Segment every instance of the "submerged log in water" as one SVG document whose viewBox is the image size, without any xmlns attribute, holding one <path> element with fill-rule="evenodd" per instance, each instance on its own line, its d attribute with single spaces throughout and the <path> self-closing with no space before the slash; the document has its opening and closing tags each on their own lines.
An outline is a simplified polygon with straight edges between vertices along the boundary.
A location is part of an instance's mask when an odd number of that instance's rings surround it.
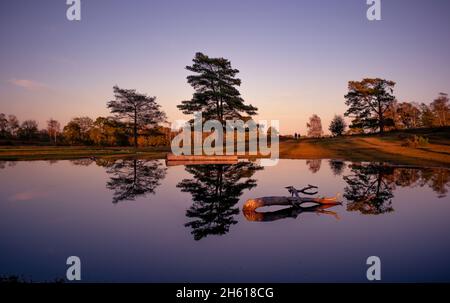
<svg viewBox="0 0 450 303">
<path fill-rule="evenodd" d="M 333 205 L 340 204 L 337 197 L 310 198 L 308 197 L 301 198 L 281 196 L 267 196 L 269 197 L 264 197 L 252 199 L 247 200 L 243 207 L 244 210 L 254 210 L 260 207 L 278 205 L 290 205 L 306 203 L 311 202 L 309 203 L 326 204 L 331 204 Z"/>
<path fill-rule="evenodd" d="M 273 221 L 289 217 L 296 218 L 300 213 L 307 212 L 313 212 L 327 214 L 335 216 L 338 220 L 338 215 L 334 212 L 325 210 L 326 209 L 341 204 L 337 197 L 321 198 L 302 198 L 279 196 L 270 196 L 268 197 L 264 197 L 247 200 L 243 207 L 243 213 L 247 220 L 252 221 Z M 257 209 L 261 207 L 265 207 L 267 206 L 290 206 L 292 207 L 270 212 L 258 212 Z M 301 206 L 306 203 L 313 203 L 316 205 L 308 206 Z"/>
</svg>

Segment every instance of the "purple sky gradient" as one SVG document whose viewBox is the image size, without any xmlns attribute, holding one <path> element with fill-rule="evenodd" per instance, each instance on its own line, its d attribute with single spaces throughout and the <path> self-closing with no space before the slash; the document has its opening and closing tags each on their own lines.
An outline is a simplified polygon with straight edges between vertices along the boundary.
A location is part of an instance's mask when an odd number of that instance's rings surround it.
<svg viewBox="0 0 450 303">
<path fill-rule="evenodd" d="M 314 112 L 321 117 L 326 129 L 333 114 L 343 114 L 346 109 L 343 98 L 349 80 L 359 80 L 364 77 L 383 77 L 397 82 L 395 94 L 400 101 L 431 102 L 439 92 L 450 92 L 450 1 L 382 0 L 382 21 L 370 22 L 366 19 L 366 0 L 228 1 L 201 0 L 157 1 L 82 0 L 82 19 L 79 23 L 66 20 L 66 0 L 6 0 L 0 2 L 0 112 L 16 114 L 20 120 L 34 118 L 44 127 L 48 118 L 53 117 L 65 124 L 72 117 L 86 115 L 93 118 L 108 115 L 106 104 L 112 97 L 112 88 L 114 84 L 156 96 L 171 120 L 187 118 L 175 107 L 182 100 L 191 98 L 193 90 L 186 82 L 187 71 L 183 68 L 190 64 L 195 52 L 201 51 L 211 56 L 220 56 L 230 59 L 234 67 L 242 71 L 239 75 L 242 80 L 241 92 L 245 100 L 259 108 L 259 119 L 279 119 L 282 133 L 306 132 L 306 121 Z"/>
</svg>

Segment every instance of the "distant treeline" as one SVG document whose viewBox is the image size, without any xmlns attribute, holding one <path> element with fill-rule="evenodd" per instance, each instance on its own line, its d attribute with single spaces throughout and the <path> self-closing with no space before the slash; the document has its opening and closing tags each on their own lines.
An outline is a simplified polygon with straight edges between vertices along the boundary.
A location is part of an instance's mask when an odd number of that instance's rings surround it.
<svg viewBox="0 0 450 303">
<path fill-rule="evenodd" d="M 115 117 L 99 117 L 94 120 L 88 117 L 80 117 L 74 118 L 62 128 L 59 122 L 53 119 L 48 119 L 46 128 L 40 130 L 35 120 L 27 120 L 20 122 L 15 115 L 7 115 L 0 112 L 0 144 L 33 143 L 68 145 L 124 146 L 134 145 L 133 123 L 123 122 Z M 442 93 L 428 105 L 424 103 L 402 102 L 393 101 L 386 109 L 383 114 L 383 127 L 385 131 L 407 129 L 441 127 L 450 125 L 450 114 L 449 99 L 447 94 Z M 142 147 L 149 146 L 168 146 L 174 134 L 169 127 L 158 126 L 140 127 L 137 132 L 137 145 Z M 376 119 L 367 119 L 364 125 L 359 117 L 354 118 L 348 129 L 342 116 L 336 115 L 330 124 L 329 129 L 333 135 L 366 133 L 380 131 Z M 317 115 L 313 115 L 307 123 L 309 137 L 319 137 L 323 135 L 321 120 Z M 294 138 L 300 137 L 300 134 L 295 133 Z"/>
<path fill-rule="evenodd" d="M 133 125 L 119 120 L 114 117 L 99 117 L 94 120 L 88 117 L 80 117 L 74 118 L 66 125 L 62 128 L 59 122 L 53 119 L 48 119 L 46 128 L 39 130 L 38 123 L 34 120 L 27 120 L 20 122 L 15 115 L 6 115 L 0 112 L 0 134 L 1 144 L 32 143 L 67 145 L 86 145 L 109 146 L 129 146 L 134 144 Z M 143 127 L 138 130 L 138 136 L 137 140 L 139 146 L 162 146 L 170 144 L 170 128 L 161 126 L 147 128 Z"/>
<path fill-rule="evenodd" d="M 329 128 L 332 135 L 338 136 L 343 134 L 382 133 L 386 131 L 406 129 L 425 128 L 444 127 L 450 125 L 450 111 L 448 94 L 441 93 L 428 105 L 424 103 L 404 102 L 398 102 L 393 93 L 394 91 L 395 82 L 388 80 L 377 78 L 367 78 L 360 81 L 349 81 L 348 92 L 345 96 L 345 104 L 349 107 L 343 115 L 352 119 L 347 131 L 347 125 L 342 115 L 336 115 L 331 122 Z M 321 137 L 323 133 L 321 120 L 319 116 L 315 114 L 309 118 L 307 125 L 308 136 L 313 137 Z M 298 133 L 293 135 L 298 138 Z"/>
</svg>

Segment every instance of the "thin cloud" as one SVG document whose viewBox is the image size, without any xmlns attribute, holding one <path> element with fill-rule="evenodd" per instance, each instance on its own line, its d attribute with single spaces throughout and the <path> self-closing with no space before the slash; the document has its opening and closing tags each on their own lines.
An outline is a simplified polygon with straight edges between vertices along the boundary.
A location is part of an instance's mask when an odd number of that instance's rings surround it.
<svg viewBox="0 0 450 303">
<path fill-rule="evenodd" d="M 26 192 L 20 192 L 13 195 L 9 197 L 9 200 L 12 201 L 26 201 L 33 200 L 38 198 L 42 198 L 47 196 L 47 193 L 43 192 L 34 192 L 32 191 L 28 192 L 24 191 Z"/>
<path fill-rule="evenodd" d="M 45 84 L 37 81 L 26 79 L 18 79 L 12 78 L 14 79 L 9 80 L 9 83 L 21 88 L 23 88 L 27 90 L 34 91 L 40 90 L 44 90 L 50 88 Z"/>
</svg>

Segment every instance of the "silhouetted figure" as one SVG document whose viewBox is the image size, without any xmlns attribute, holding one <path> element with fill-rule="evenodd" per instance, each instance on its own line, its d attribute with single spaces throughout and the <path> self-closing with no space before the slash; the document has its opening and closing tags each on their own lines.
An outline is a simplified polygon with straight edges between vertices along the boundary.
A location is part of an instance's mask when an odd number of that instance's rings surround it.
<svg viewBox="0 0 450 303">
<path fill-rule="evenodd" d="M 256 186 L 256 180 L 251 178 L 256 171 L 264 168 L 252 162 L 238 162 L 237 164 L 227 165 L 216 164 L 210 165 L 196 165 L 186 166 L 186 171 L 193 175 L 193 179 L 183 179 L 177 186 L 182 192 L 186 192 L 192 195 L 193 205 L 186 211 L 186 216 L 192 220 L 185 224 L 186 227 L 190 227 L 195 240 L 199 240 L 209 235 L 222 235 L 227 233 L 232 225 L 238 222 L 233 218 L 239 213 L 239 209 L 236 205 L 244 190 L 250 190 Z"/>
</svg>

